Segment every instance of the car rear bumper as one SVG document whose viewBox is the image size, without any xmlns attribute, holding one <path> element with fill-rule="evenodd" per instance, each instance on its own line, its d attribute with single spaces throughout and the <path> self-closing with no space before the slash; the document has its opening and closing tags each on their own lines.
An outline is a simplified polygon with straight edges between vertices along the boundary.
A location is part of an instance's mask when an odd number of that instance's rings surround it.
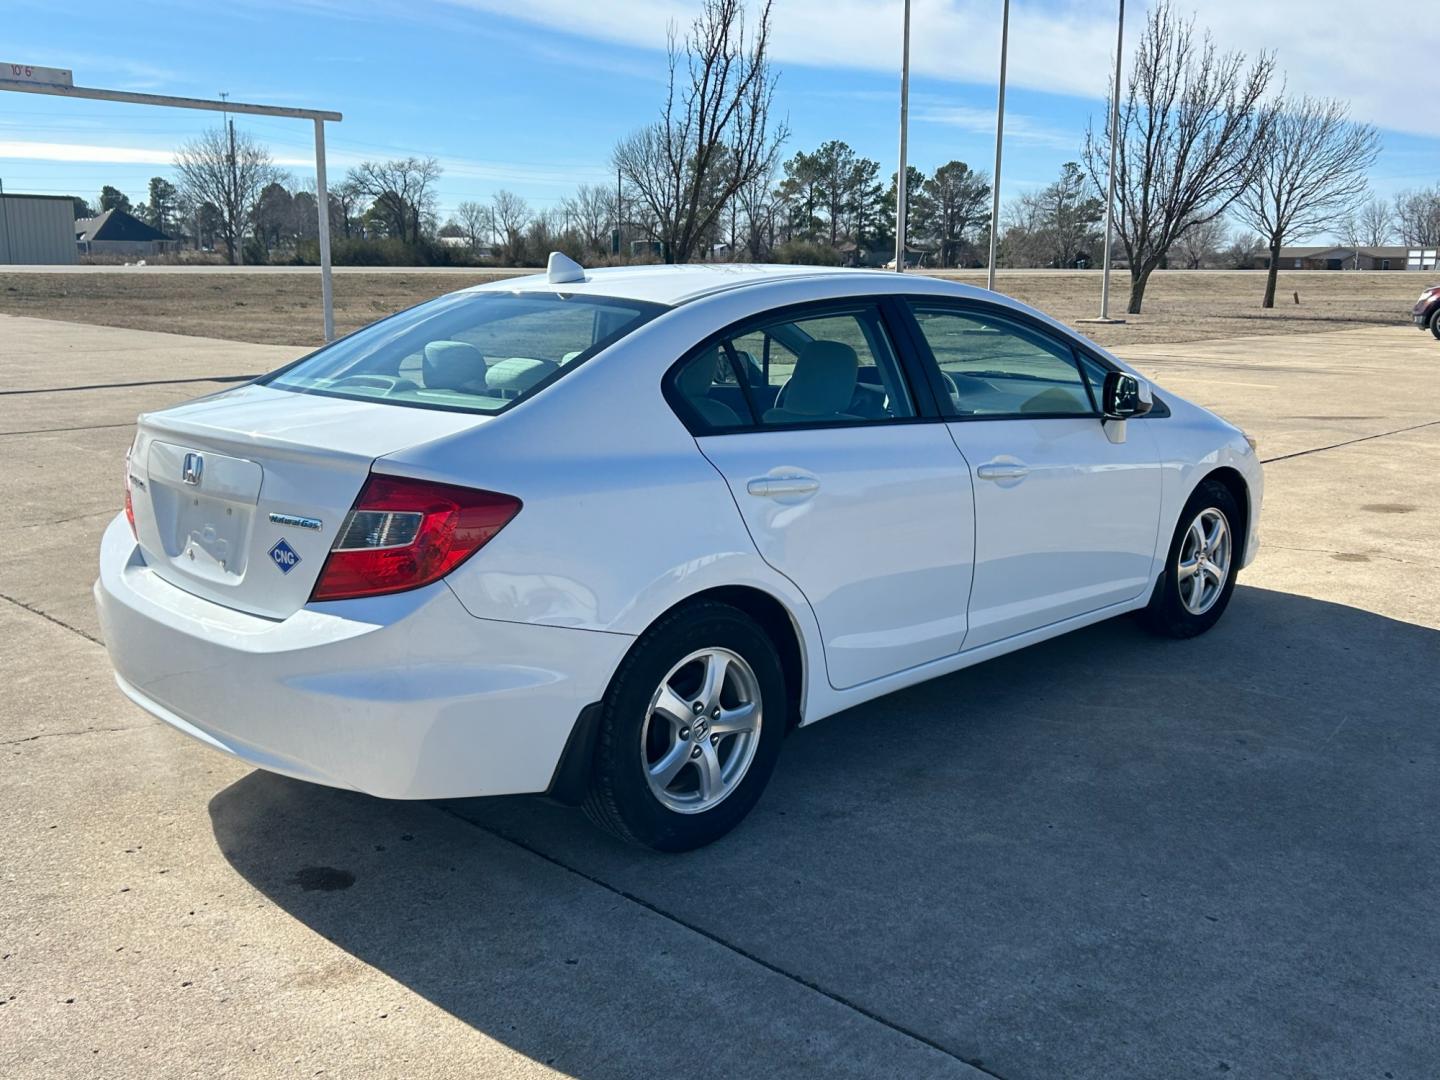
<svg viewBox="0 0 1440 1080">
<path fill-rule="evenodd" d="M 390 798 L 440 798 L 537 792 L 547 789 L 576 720 L 584 706 L 599 699 L 632 638 L 624 635 L 475 618 L 468 614 L 444 582 L 392 596 L 309 606 L 280 621 L 236 611 L 178 589 L 149 570 L 121 514 L 104 533 L 95 596 L 103 632 L 120 687 L 135 703 L 180 731 L 255 766 L 306 780 Z"/>
</svg>

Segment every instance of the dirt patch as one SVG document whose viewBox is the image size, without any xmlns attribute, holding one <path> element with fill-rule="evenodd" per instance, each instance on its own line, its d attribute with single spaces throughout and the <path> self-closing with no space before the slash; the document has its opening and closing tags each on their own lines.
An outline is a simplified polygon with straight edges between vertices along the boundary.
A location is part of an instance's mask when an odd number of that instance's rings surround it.
<svg viewBox="0 0 1440 1080">
<path fill-rule="evenodd" d="M 1409 311 L 1421 289 L 1434 283 L 1435 274 L 1400 272 L 1296 271 L 1280 273 L 1281 304 L 1269 312 L 1259 307 L 1265 279 L 1261 272 L 1201 271 L 1159 271 L 1153 277 L 1143 313 L 1118 326 L 1080 323 L 1098 313 L 1100 278 L 1098 271 L 1001 271 L 996 282 L 999 290 L 1064 320 L 1103 345 L 1130 345 L 1264 334 L 1311 333 L 1364 327 L 1409 325 Z M 0 274 L 0 313 L 301 347 L 320 344 L 321 317 L 318 273 L 297 273 L 136 272 Z M 336 330 L 342 335 L 410 305 L 497 277 L 480 271 L 473 275 L 419 271 L 395 273 L 342 273 L 334 277 Z M 935 275 L 983 286 L 983 270 Z M 1120 275 L 1113 315 L 1123 311 L 1126 280 Z"/>
</svg>

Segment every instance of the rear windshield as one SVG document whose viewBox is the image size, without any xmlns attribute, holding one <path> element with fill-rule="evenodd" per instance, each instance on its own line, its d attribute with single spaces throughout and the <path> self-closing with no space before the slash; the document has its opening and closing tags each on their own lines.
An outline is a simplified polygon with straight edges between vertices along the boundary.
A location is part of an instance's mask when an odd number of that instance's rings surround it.
<svg viewBox="0 0 1440 1080">
<path fill-rule="evenodd" d="M 387 318 L 260 380 L 273 388 L 402 405 L 494 414 L 530 396 L 660 312 L 662 306 L 636 301 L 581 295 L 480 292 L 448 295 Z"/>
</svg>

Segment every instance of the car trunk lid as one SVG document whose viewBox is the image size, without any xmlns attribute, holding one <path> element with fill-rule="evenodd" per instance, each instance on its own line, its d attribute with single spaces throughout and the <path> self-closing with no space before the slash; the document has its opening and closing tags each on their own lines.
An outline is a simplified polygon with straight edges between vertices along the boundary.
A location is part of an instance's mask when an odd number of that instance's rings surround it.
<svg viewBox="0 0 1440 1080">
<path fill-rule="evenodd" d="M 171 409 L 142 416 L 129 464 L 136 529 L 148 566 L 158 575 L 181 589 L 239 610 L 280 620 L 305 605 L 336 535 L 377 458 L 487 422 L 484 416 L 274 390 L 262 385 L 250 385 Z"/>
</svg>

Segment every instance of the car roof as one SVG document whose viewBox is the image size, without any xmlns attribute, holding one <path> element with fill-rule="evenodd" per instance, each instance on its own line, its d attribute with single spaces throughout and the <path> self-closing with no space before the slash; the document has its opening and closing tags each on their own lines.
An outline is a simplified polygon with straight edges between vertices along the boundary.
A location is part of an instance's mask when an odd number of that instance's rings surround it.
<svg viewBox="0 0 1440 1080">
<path fill-rule="evenodd" d="M 552 284 L 544 273 L 489 282 L 464 291 L 540 292 L 593 295 L 642 301 L 674 306 L 719 293 L 770 283 L 808 279 L 831 282 L 842 279 L 855 282 L 859 291 L 893 292 L 902 278 L 892 271 L 808 266 L 727 263 L 723 264 L 672 264 L 586 269 L 583 280 Z M 995 298 L 995 293 L 947 281 L 948 292 Z M 911 275 L 910 281 L 927 283 L 922 291 L 933 291 L 939 279 Z"/>
</svg>

